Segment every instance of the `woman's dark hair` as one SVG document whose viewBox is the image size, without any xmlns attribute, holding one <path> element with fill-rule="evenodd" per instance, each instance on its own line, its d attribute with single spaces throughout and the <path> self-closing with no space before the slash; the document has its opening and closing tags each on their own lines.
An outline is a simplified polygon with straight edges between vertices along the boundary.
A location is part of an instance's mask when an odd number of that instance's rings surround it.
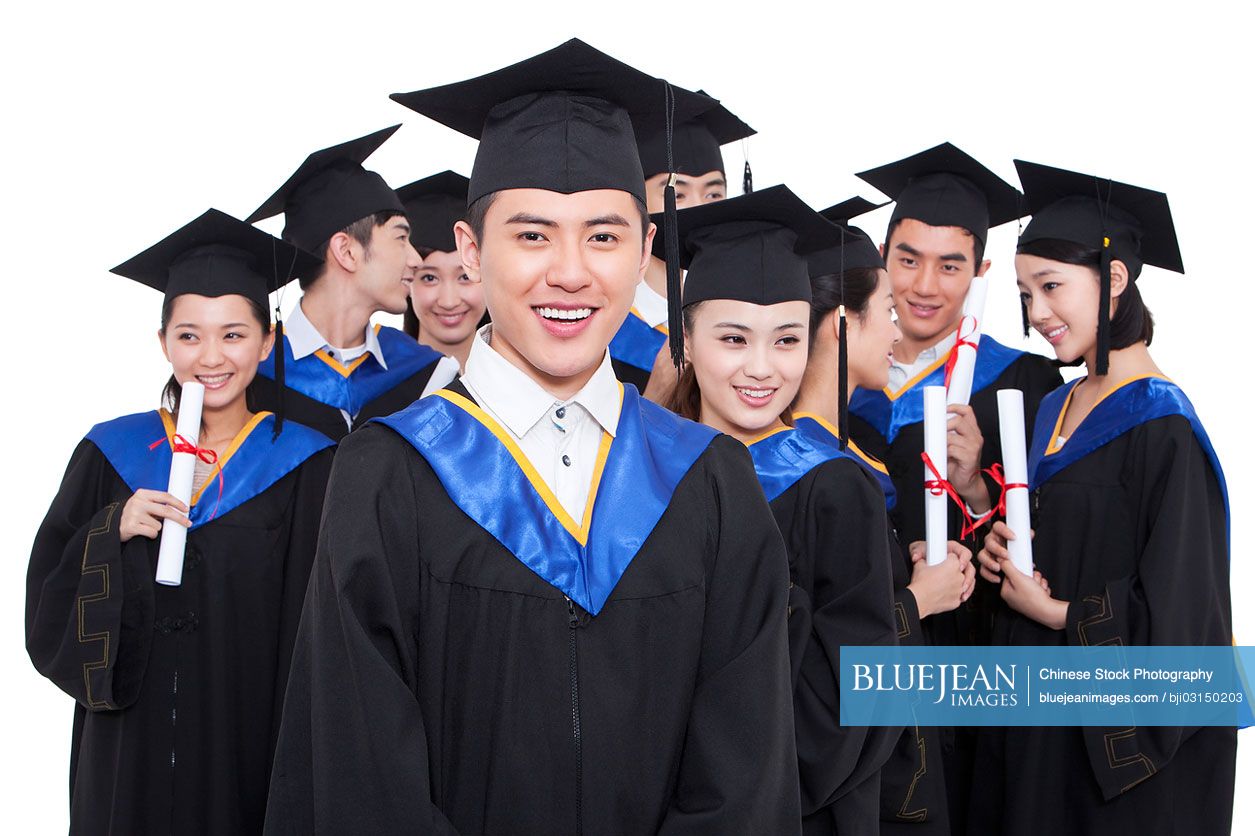
<svg viewBox="0 0 1255 836">
<path fill-rule="evenodd" d="M 181 386 L 172 373 L 162 392 L 162 405 L 172 413 L 177 413 L 181 395 Z M 262 328 L 263 334 L 271 331 L 271 323 L 270 312 L 267 306 L 254 299 L 246 299 L 256 320 Z M 172 315 L 174 301 L 178 296 L 165 298 L 162 309 L 160 333 L 164 336 Z M 276 350 L 282 350 L 282 346 L 275 346 Z"/>
<path fill-rule="evenodd" d="M 857 315 L 861 321 L 866 317 L 869 300 L 879 284 L 879 269 L 874 267 L 852 268 L 842 273 L 826 274 L 811 278 L 812 295 L 810 323 L 812 339 L 818 333 L 820 324 L 830 314 L 837 311 L 843 303 L 848 314 Z"/>
<path fill-rule="evenodd" d="M 681 371 L 676 385 L 672 390 L 663 406 L 681 417 L 694 421 L 700 421 L 701 407 L 701 394 L 692 363 L 686 363 Z M 686 338 L 691 334 L 696 313 L 704 302 L 696 302 L 683 308 L 682 313 Z M 792 403 L 782 411 L 780 418 L 787 426 L 793 426 Z"/>
<path fill-rule="evenodd" d="M 1126 348 L 1137 343 L 1151 344 L 1154 328 L 1153 316 L 1142 300 L 1136 283 L 1137 273 L 1129 264 L 1129 279 L 1125 289 L 1118 299 L 1115 312 L 1110 321 L 1110 350 Z M 1097 272 L 1101 266 L 1101 251 L 1078 243 L 1056 239 L 1039 239 L 1019 245 L 1017 252 L 1067 264 L 1089 267 Z"/>
</svg>

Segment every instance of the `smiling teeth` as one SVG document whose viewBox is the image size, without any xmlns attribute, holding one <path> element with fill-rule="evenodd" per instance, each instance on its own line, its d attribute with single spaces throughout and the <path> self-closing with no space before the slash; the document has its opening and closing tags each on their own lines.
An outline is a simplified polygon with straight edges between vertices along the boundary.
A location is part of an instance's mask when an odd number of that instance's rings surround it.
<svg viewBox="0 0 1255 836">
<path fill-rule="evenodd" d="M 215 385 L 225 381 L 229 378 L 230 374 L 222 374 L 220 375 L 210 376 L 198 375 L 196 379 L 207 385 Z"/>
<path fill-rule="evenodd" d="M 749 389 L 740 387 L 736 387 L 738 391 L 747 396 L 753 398 L 765 398 L 772 394 L 772 389 Z"/>
<path fill-rule="evenodd" d="M 1053 338 L 1062 334 L 1067 330 L 1067 326 L 1061 326 L 1045 333 L 1045 335 L 1048 339 Z"/>
<path fill-rule="evenodd" d="M 540 307 L 536 309 L 543 318 L 567 321 L 573 321 L 585 319 L 592 314 L 592 308 L 566 309 L 558 309 L 546 307 Z"/>
</svg>

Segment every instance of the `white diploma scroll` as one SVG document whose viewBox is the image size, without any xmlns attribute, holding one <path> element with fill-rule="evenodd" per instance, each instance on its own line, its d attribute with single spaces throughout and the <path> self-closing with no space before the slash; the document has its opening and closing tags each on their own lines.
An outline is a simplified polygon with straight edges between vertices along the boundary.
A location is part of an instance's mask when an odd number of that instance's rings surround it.
<svg viewBox="0 0 1255 836">
<path fill-rule="evenodd" d="M 924 404 L 924 449 L 936 470 L 936 476 L 925 464 L 924 471 L 925 486 L 939 478 L 944 481 L 948 478 L 947 453 L 947 435 L 946 388 L 942 386 L 927 386 L 923 388 Z M 926 541 L 926 559 L 929 566 L 944 562 L 947 556 L 948 526 L 947 504 L 950 500 L 946 491 L 925 487 Z"/>
<path fill-rule="evenodd" d="M 997 391 L 1002 456 L 1006 489 L 1006 513 L 1007 523 L 1015 535 L 1015 539 L 1008 542 L 1008 549 L 1012 562 L 1019 571 L 1027 576 L 1032 576 L 1031 522 L 1027 481 L 1026 440 L 1022 391 L 1015 389 L 1005 389 Z"/>
<path fill-rule="evenodd" d="M 988 284 L 987 278 L 983 276 L 975 276 L 972 281 L 967 294 L 958 331 L 959 340 L 953 350 L 958 354 L 951 373 L 947 395 L 947 404 L 969 404 L 977 352 L 975 345 L 979 344 L 982 331 L 982 322 Z"/>
<path fill-rule="evenodd" d="M 187 528 L 173 520 L 164 520 L 160 539 L 156 578 L 157 583 L 169 586 L 181 585 L 187 532 Z M 200 426 L 204 394 L 204 385 L 194 382 L 182 383 L 176 427 L 176 433 L 193 446 L 197 446 Z M 193 453 L 174 452 L 172 458 L 168 487 L 168 492 L 190 507 L 196 459 Z"/>
</svg>

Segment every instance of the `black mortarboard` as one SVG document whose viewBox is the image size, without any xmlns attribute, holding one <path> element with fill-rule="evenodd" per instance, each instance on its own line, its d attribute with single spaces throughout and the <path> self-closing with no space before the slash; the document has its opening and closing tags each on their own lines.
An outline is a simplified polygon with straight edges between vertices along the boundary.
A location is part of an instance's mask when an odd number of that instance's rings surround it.
<svg viewBox="0 0 1255 836">
<path fill-rule="evenodd" d="M 665 128 L 668 109 L 673 105 L 673 125 L 685 122 L 716 105 L 715 100 L 671 86 L 599 51 L 575 38 L 547 52 L 473 79 L 419 91 L 393 94 L 392 99 L 457 131 L 480 140 L 468 193 L 468 203 L 500 189 L 535 188 L 566 193 L 599 189 L 624 190 L 645 201 L 644 184 L 632 126 L 645 132 Z"/>
<path fill-rule="evenodd" d="M 667 145 L 666 131 L 660 128 L 644 132 L 637 126 L 638 150 L 645 179 L 664 173 L 674 172 L 695 176 L 714 171 L 726 172 L 721 146 L 752 136 L 757 132 L 737 117 L 720 103 L 693 119 L 674 126 L 670 152 Z M 699 90 L 698 95 L 709 95 L 703 90 Z"/>
<path fill-rule="evenodd" d="M 452 252 L 457 249 L 453 229 L 454 224 L 465 217 L 469 179 L 452 171 L 446 171 L 411 183 L 395 190 L 402 202 L 411 228 L 410 239 L 416 249 L 421 248 Z"/>
<path fill-rule="evenodd" d="M 1184 268 L 1167 196 L 1163 193 L 1098 177 L 1018 160 L 1014 160 L 1024 190 L 1026 210 L 1033 217 L 1018 239 L 1021 245 L 1044 239 L 1067 241 L 1100 251 L 1100 312 L 1098 330 L 1097 375 L 1106 374 L 1109 344 L 1110 262 L 1118 259 L 1126 264 L 1131 281 L 1139 277 L 1143 263 L 1180 273 Z"/>
<path fill-rule="evenodd" d="M 112 272 L 163 292 L 167 300 L 188 293 L 211 297 L 238 294 L 268 309 L 269 293 L 280 289 L 296 276 L 311 275 L 320 263 L 319 259 L 246 223 L 215 209 L 211 209 L 139 254 L 113 268 Z M 276 382 L 281 392 L 276 410 L 275 437 L 281 432 L 283 423 L 282 390 L 284 383 L 283 371 L 282 323 L 276 322 Z"/>
<path fill-rule="evenodd" d="M 380 175 L 363 168 L 362 163 L 399 128 L 399 124 L 347 142 L 310 154 L 291 177 L 246 220 L 251 223 L 283 213 L 285 217 L 283 238 L 310 252 L 314 252 L 335 234 L 361 219 L 382 211 L 404 211 L 400 200 Z"/>
<path fill-rule="evenodd" d="M 848 234 L 843 244 L 807 255 L 811 276 L 842 273 L 848 270 L 872 267 L 883 268 L 884 262 L 878 248 L 864 231 L 848 224 L 849 219 L 884 206 L 856 196 L 821 211 L 821 215 L 830 222 L 844 226 Z"/>
<path fill-rule="evenodd" d="M 1021 195 L 1016 189 L 966 153 L 947 142 L 896 162 L 858 173 L 859 177 L 894 199 L 896 203 L 891 219 L 891 225 L 905 218 L 912 218 L 932 226 L 956 226 L 968 230 L 983 243 L 987 240 L 988 229 L 1021 217 Z"/>
</svg>

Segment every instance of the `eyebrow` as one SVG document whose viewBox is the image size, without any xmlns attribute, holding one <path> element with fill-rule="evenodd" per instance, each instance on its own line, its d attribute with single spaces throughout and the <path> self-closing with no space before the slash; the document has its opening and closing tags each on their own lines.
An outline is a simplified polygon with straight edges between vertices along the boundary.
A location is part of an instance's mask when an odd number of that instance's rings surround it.
<svg viewBox="0 0 1255 836">
<path fill-rule="evenodd" d="M 747 326 L 739 323 L 729 322 L 720 322 L 713 327 L 718 328 L 730 328 L 744 332 L 749 332 L 752 330 Z"/>
<path fill-rule="evenodd" d="M 940 260 L 945 261 L 952 261 L 964 262 L 969 261 L 963 252 L 954 252 L 939 256 Z M 895 245 L 894 249 L 903 251 L 912 256 L 917 257 L 922 257 L 922 253 L 905 243 L 901 242 Z"/>
<path fill-rule="evenodd" d="M 584 228 L 606 225 L 621 226 L 625 227 L 630 226 L 628 222 L 622 215 L 615 213 L 600 216 L 584 221 Z"/>
<path fill-rule="evenodd" d="M 548 227 L 557 227 L 556 221 L 536 215 L 524 212 L 519 212 L 507 219 L 506 224 L 527 224 L 538 225 Z"/>
<path fill-rule="evenodd" d="M 1046 267 L 1031 274 L 1030 277 L 1035 279 L 1044 276 L 1058 273 L 1059 271 L 1052 267 Z"/>
<path fill-rule="evenodd" d="M 727 182 L 725 178 L 719 177 L 707 181 L 705 184 L 707 187 L 718 186 L 726 186 Z"/>
<path fill-rule="evenodd" d="M 803 327 L 803 323 L 797 322 L 792 322 L 794 323 L 789 323 L 778 326 L 773 330 L 778 331 L 793 329 Z"/>
</svg>

